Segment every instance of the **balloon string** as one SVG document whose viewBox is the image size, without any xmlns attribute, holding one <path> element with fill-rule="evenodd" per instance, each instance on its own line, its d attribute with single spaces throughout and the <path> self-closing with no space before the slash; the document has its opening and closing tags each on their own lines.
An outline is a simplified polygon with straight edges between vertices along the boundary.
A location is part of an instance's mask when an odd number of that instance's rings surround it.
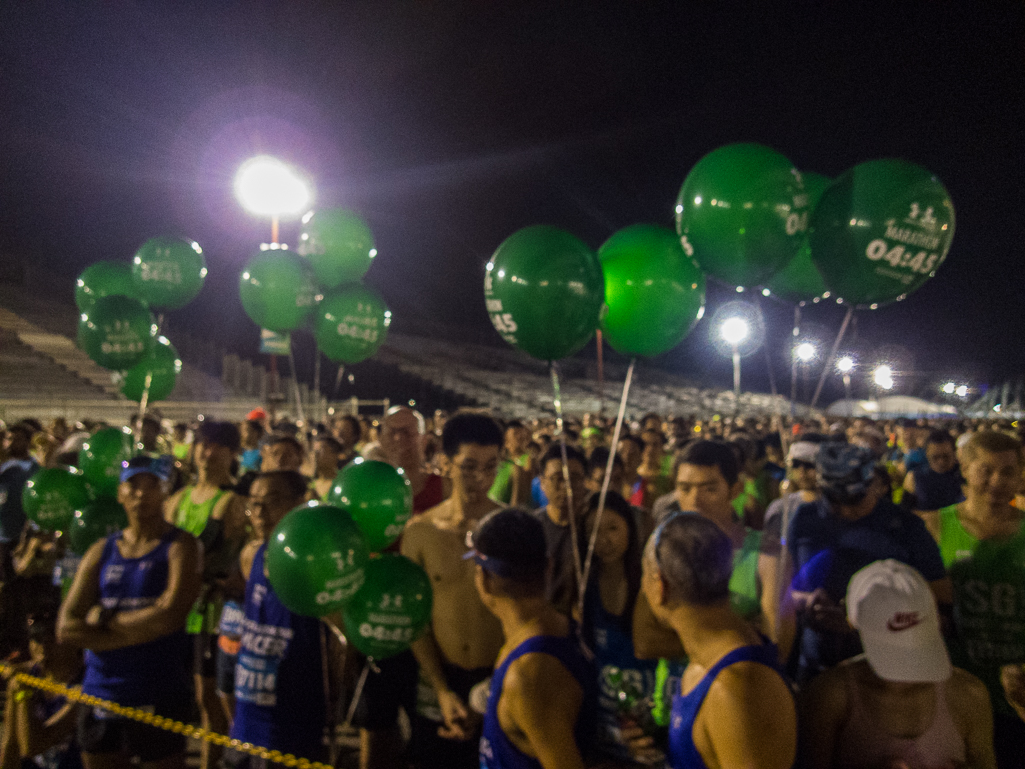
<svg viewBox="0 0 1025 769">
<path fill-rule="evenodd" d="M 373 669 L 374 673 L 379 673 L 380 669 L 374 664 L 373 657 L 368 657 L 353 692 L 353 697 L 348 710 L 344 724 L 344 728 L 348 729 L 351 725 L 355 712 L 364 689 L 369 672 Z"/>
<path fill-rule="evenodd" d="M 134 437 L 137 444 L 141 444 L 142 440 L 142 435 L 143 423 L 147 410 L 151 385 L 153 376 L 152 368 L 147 370 L 144 382 L 144 386 L 142 396 L 140 400 L 140 408 Z M 164 321 L 164 314 L 160 313 L 157 318 L 155 336 L 159 337 L 160 331 Z"/>
<path fill-rule="evenodd" d="M 829 354 L 821 373 L 819 380 L 810 405 L 814 409 L 826 379 L 832 369 L 837 352 L 854 313 L 854 308 L 852 304 L 848 309 Z"/>
<path fill-rule="evenodd" d="M 305 425 L 305 419 L 302 401 L 301 399 L 297 377 L 296 367 L 291 343 L 290 339 L 288 355 L 291 371 L 293 388 L 295 397 L 298 420 Z M 302 432 L 305 434 L 305 430 Z"/>
<path fill-rule="evenodd" d="M 782 420 L 781 405 L 776 384 L 774 368 L 768 342 L 763 345 L 763 350 L 768 373 L 771 394 L 773 399 L 773 419 L 776 425 L 776 429 L 781 442 L 781 450 L 785 455 L 788 449 L 788 444 L 784 433 Z M 761 299 L 756 293 L 755 300 L 759 313 L 762 313 Z"/>
<path fill-rule="evenodd" d="M 335 727 L 341 714 L 341 710 L 343 706 L 343 698 L 340 696 L 334 710 L 331 709 L 330 694 L 330 647 L 329 640 L 325 635 L 322 639 L 322 667 L 324 678 L 324 688 L 326 711 L 329 715 L 328 720 L 329 748 L 329 763 L 334 767 L 338 754 L 338 743 L 336 739 Z M 341 653 L 336 663 L 340 669 L 344 669 L 347 660 L 348 650 L 348 641 L 343 632 L 331 622 L 326 619 L 322 618 L 321 624 L 322 634 L 325 629 L 334 635 L 341 647 Z"/>
<path fill-rule="evenodd" d="M 602 485 L 599 496 L 598 506 L 579 585 L 578 608 L 581 618 L 583 615 L 584 602 L 587 584 L 600 524 L 603 514 L 618 444 L 624 420 L 629 391 L 631 386 L 636 360 L 635 358 L 630 361 L 625 380 L 618 413 Z"/>
<path fill-rule="evenodd" d="M 563 479 L 566 489 L 567 502 L 571 541 L 573 554 L 574 572 L 579 586 L 582 575 L 582 570 L 578 545 L 578 535 L 576 523 L 576 516 L 568 462 L 563 416 L 563 409 L 557 363 L 552 360 L 550 368 L 554 394 L 554 403 L 556 414 L 556 428 L 560 443 Z"/>
<path fill-rule="evenodd" d="M 792 423 L 796 416 L 797 380 L 797 360 L 793 350 L 800 332 L 801 312 L 800 305 L 795 305 L 792 337 L 790 349 L 791 368 L 790 416 Z"/>
</svg>

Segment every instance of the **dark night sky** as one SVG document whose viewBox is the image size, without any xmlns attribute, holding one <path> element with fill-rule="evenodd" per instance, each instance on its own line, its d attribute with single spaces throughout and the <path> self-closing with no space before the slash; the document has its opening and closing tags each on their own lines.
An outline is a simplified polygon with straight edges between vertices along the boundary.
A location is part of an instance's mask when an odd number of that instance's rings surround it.
<svg viewBox="0 0 1025 769">
<path fill-rule="evenodd" d="M 949 258 L 937 277 L 902 304 L 857 317 L 858 340 L 867 350 L 899 344 L 927 376 L 969 375 L 995 379 L 1020 373 L 1022 255 L 1015 237 L 1023 223 L 1023 6 L 1019 3 L 895 3 L 869 14 L 851 3 L 459 2 L 62 2 L 4 3 L 0 11 L 0 255 L 26 260 L 53 276 L 54 294 L 70 301 L 73 276 L 95 259 L 128 259 L 143 240 L 160 232 L 185 232 L 205 246 L 211 273 L 198 302 L 170 321 L 194 332 L 212 328 L 228 346 L 250 348 L 257 332 L 237 301 L 237 272 L 269 227 L 238 210 L 230 180 L 240 161 L 257 152 L 272 152 L 305 167 L 316 180 L 319 203 L 360 210 L 375 230 L 380 255 L 366 278 L 388 298 L 400 328 L 423 316 L 445 320 L 487 336 L 481 266 L 506 235 L 527 224 L 552 223 L 571 230 L 596 247 L 619 228 L 642 220 L 668 224 L 680 183 L 695 161 L 716 146 L 735 141 L 761 141 L 787 155 L 798 167 L 834 176 L 862 160 L 899 155 L 929 168 L 946 183 L 957 208 L 957 232 Z M 710 351 L 707 320 L 664 362 L 673 369 L 728 384 L 728 363 Z M 776 305 L 767 314 L 780 370 L 791 310 Z M 833 306 L 808 312 L 826 333 L 837 328 L 842 312 Z M 727 295 L 712 291 L 706 318 Z"/>
</svg>

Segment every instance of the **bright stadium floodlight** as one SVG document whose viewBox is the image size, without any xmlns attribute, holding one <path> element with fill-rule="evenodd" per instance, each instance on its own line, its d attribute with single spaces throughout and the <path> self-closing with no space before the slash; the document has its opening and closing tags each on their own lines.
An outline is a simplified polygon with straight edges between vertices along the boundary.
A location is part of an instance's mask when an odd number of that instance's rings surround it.
<svg viewBox="0 0 1025 769">
<path fill-rule="evenodd" d="M 957 396 L 963 398 L 967 396 L 969 388 L 965 385 L 961 385 L 956 388 L 955 392 Z"/>
<path fill-rule="evenodd" d="M 845 356 L 838 359 L 836 366 L 838 371 L 842 374 L 849 375 L 855 366 L 854 359 L 850 356 Z"/>
<path fill-rule="evenodd" d="M 735 348 L 747 338 L 750 332 L 750 328 L 748 323 L 745 319 L 738 317 L 731 317 L 723 321 L 720 330 L 720 334 L 723 340 Z"/>
<path fill-rule="evenodd" d="M 956 384 L 953 382 L 946 382 L 942 387 L 942 392 L 949 395 L 955 393 L 956 389 Z"/>
<path fill-rule="evenodd" d="M 812 361 L 817 357 L 818 351 L 816 345 L 810 342 L 803 342 L 798 344 L 794 352 L 798 359 L 803 363 L 808 363 Z"/>
<path fill-rule="evenodd" d="M 893 374 L 891 367 L 885 364 L 877 367 L 873 373 L 873 382 L 880 388 L 886 390 L 892 389 L 894 385 Z"/>
<path fill-rule="evenodd" d="M 272 221 L 272 242 L 278 242 L 278 219 L 283 216 L 298 216 L 309 207 L 313 197 L 308 184 L 292 167 L 273 157 L 264 155 L 252 158 L 243 163 L 236 175 L 234 183 L 235 196 L 247 211 L 258 216 L 270 217 Z"/>
</svg>

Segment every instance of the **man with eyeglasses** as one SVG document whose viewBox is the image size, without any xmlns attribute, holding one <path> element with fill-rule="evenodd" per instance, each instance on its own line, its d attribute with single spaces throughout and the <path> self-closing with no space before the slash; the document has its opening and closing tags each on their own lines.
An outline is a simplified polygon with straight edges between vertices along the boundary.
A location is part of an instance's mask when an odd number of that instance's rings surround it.
<svg viewBox="0 0 1025 769">
<path fill-rule="evenodd" d="M 565 482 L 561 443 L 556 439 L 548 449 L 541 459 L 541 488 L 548 501 L 546 506 L 532 512 L 544 527 L 548 556 L 552 563 L 552 577 L 548 586 L 547 598 L 559 611 L 568 616 L 576 602 L 578 585 L 576 574 L 576 545 L 572 540 L 571 515 L 576 526 L 580 525 L 586 505 L 586 460 L 583 454 L 573 446 L 566 446 L 566 467 L 569 477 L 569 487 Z"/>
<path fill-rule="evenodd" d="M 489 677 L 503 642 L 501 623 L 483 605 L 475 587 L 473 563 L 462 558 L 468 550 L 467 536 L 487 514 L 502 506 L 487 497 L 498 468 L 503 440 L 501 429 L 493 419 L 481 414 L 459 413 L 447 420 L 442 433 L 442 448 L 449 461 L 452 496 L 409 523 L 402 541 L 401 552 L 424 568 L 434 589 L 431 628 L 411 645 L 420 667 L 420 684 L 411 753 L 416 764 L 426 767 L 477 767 L 478 756 L 479 718 L 475 718 L 466 704 L 472 687 Z"/>
</svg>

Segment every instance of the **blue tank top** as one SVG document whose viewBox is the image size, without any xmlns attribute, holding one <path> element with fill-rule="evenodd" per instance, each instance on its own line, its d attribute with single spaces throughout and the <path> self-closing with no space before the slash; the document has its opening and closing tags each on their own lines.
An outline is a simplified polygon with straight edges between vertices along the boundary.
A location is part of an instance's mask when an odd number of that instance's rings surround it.
<svg viewBox="0 0 1025 769">
<path fill-rule="evenodd" d="M 706 769 L 706 765 L 694 744 L 692 730 L 699 711 L 708 692 L 717 675 L 725 668 L 733 664 L 744 661 L 753 661 L 768 666 L 779 673 L 777 658 L 778 652 L 774 645 L 767 643 L 740 647 L 727 654 L 714 665 L 691 692 L 683 696 L 677 689 L 673 697 L 668 739 L 667 764 L 672 769 Z"/>
<path fill-rule="evenodd" d="M 593 667 L 584 658 L 572 629 L 566 637 L 550 636 L 536 636 L 528 639 L 515 648 L 495 670 L 491 679 L 479 753 L 481 769 L 542 769 L 539 761 L 523 753 L 507 738 L 500 725 L 498 715 L 498 704 L 502 693 L 504 678 L 511 664 L 524 655 L 534 653 L 544 653 L 556 658 L 574 677 L 583 690 L 583 698 L 575 729 L 576 743 L 582 754 L 593 736 L 596 677 Z"/>
<path fill-rule="evenodd" d="M 655 685 L 657 660 L 638 660 L 635 655 L 629 621 L 608 612 L 602 604 L 597 584 L 591 584 L 585 595 L 584 617 L 585 639 L 594 653 L 598 679 L 597 718 L 597 741 L 602 751 L 621 759 L 630 759 L 629 747 L 620 737 L 620 713 L 637 721 L 645 717 Z"/>
<path fill-rule="evenodd" d="M 179 698 L 191 685 L 191 647 L 183 628 L 148 642 L 102 652 L 86 651 L 86 670 L 82 688 L 84 693 L 136 707 L 155 706 L 171 698 Z M 117 545 L 122 536 L 121 531 L 107 537 L 101 557 L 99 585 L 100 601 L 105 609 L 130 611 L 150 607 L 167 588 L 169 547 L 182 532 L 172 527 L 153 550 L 138 558 L 123 558 Z"/>
<path fill-rule="evenodd" d="M 319 753 L 326 715 L 319 619 L 294 614 L 280 602 L 264 572 L 265 544 L 256 552 L 246 586 L 242 633 L 235 674 L 236 710 L 230 737 L 246 742 L 312 759 Z"/>
</svg>

